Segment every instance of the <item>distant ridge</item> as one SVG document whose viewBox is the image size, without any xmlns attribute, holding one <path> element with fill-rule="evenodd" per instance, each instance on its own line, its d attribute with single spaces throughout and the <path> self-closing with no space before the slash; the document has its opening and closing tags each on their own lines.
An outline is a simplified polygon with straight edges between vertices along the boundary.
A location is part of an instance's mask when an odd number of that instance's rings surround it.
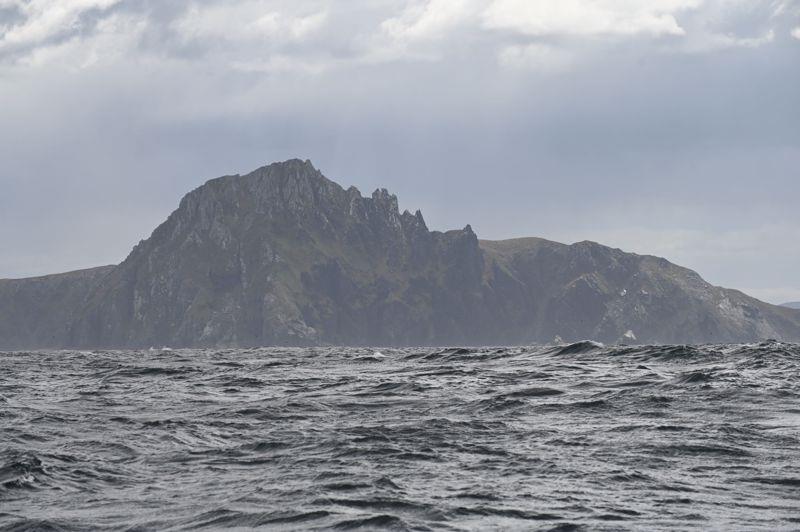
<svg viewBox="0 0 800 532">
<path fill-rule="evenodd" d="M 32 279 L 0 280 L 0 349 L 44 348 L 177 347 L 282 345 L 483 345 L 541 343 L 590 339 L 610 343 L 707 343 L 800 339 L 800 313 L 759 301 L 737 291 L 712 286 L 695 273 L 658 257 L 635 255 L 588 241 L 567 245 L 536 238 L 481 242 L 470 227 L 446 232 L 430 231 L 421 213 L 399 212 L 397 198 L 382 188 L 365 197 L 354 187 L 345 189 L 325 177 L 308 161 L 295 159 L 265 166 L 246 175 L 215 178 L 185 195 L 177 209 L 119 265 Z"/>
<path fill-rule="evenodd" d="M 800 309 L 800 302 L 789 302 L 781 305 L 781 306 L 790 308 L 795 309 Z"/>
</svg>

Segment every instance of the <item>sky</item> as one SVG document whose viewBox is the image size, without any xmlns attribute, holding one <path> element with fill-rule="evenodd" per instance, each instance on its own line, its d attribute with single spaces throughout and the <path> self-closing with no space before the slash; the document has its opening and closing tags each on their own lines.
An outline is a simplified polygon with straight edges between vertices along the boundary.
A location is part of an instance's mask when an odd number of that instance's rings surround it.
<svg viewBox="0 0 800 532">
<path fill-rule="evenodd" d="M 800 0 L 171 0 L 0 0 L 0 278 L 32 276 L 118 262 L 176 208 L 182 195 L 214 176 L 247 172 L 268 163 L 296 157 L 310 160 L 331 179 L 366 193 L 383 186 L 398 195 L 401 209 L 421 209 L 430 228 L 444 230 L 471 225 L 482 239 L 538 236 L 569 243 L 589 239 L 628 251 L 658 255 L 697 271 L 713 284 L 736 288 L 775 304 L 800 298 Z"/>
</svg>

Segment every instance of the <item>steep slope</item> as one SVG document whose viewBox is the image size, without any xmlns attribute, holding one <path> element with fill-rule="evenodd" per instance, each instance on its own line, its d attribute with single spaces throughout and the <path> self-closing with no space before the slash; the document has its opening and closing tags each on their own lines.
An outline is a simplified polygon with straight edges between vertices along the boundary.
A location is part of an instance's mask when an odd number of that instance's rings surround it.
<svg viewBox="0 0 800 532">
<path fill-rule="evenodd" d="M 800 313 L 761 302 L 738 291 L 712 286 L 691 270 L 677 266 L 662 258 L 627 253 L 591 242 L 568 245 L 532 238 L 480 243 L 489 259 L 520 282 L 520 289 L 525 291 L 525 299 L 537 301 L 534 318 L 536 338 L 543 339 L 556 335 L 568 340 L 591 338 L 606 342 L 619 340 L 628 330 L 640 341 L 655 343 L 743 342 L 769 338 L 797 339 L 800 332 Z"/>
<path fill-rule="evenodd" d="M 324 177 L 308 162 L 295 160 L 265 167 L 245 176 L 230 176 L 213 180 L 185 196 L 178 209 L 147 240 L 139 244 L 125 261 L 100 284 L 89 299 L 84 317 L 74 326 L 70 343 L 77 345 L 238 345 L 340 343 L 436 343 L 477 340 L 489 331 L 481 296 L 482 263 L 476 237 L 470 228 L 446 233 L 429 232 L 420 213 L 398 213 L 397 199 L 382 189 L 365 199 L 354 187 L 346 190 Z"/>
<path fill-rule="evenodd" d="M 101 279 L 113 271 L 114 265 L 26 279 L 0 279 L 0 349 L 38 348 L 64 346 L 69 344 L 69 328 L 76 312 L 80 311 L 84 306 L 88 295 Z"/>
<path fill-rule="evenodd" d="M 639 342 L 704 342 L 747 341 L 767 338 L 800 339 L 800 312 L 765 304 L 735 291 L 710 286 L 695 273 L 655 257 L 639 256 L 585 241 L 569 246 L 535 238 L 480 243 L 470 227 L 445 233 L 428 230 L 421 213 L 399 212 L 396 198 L 382 189 L 365 198 L 353 187 L 346 190 L 326 178 L 307 161 L 292 160 L 263 167 L 247 175 L 218 177 L 186 195 L 173 213 L 118 266 L 28 280 L 0 281 L 0 348 L 47 347 L 247 346 L 270 345 L 361 344 L 381 345 L 504 344 L 590 339 L 613 343 L 631 330 Z"/>
</svg>

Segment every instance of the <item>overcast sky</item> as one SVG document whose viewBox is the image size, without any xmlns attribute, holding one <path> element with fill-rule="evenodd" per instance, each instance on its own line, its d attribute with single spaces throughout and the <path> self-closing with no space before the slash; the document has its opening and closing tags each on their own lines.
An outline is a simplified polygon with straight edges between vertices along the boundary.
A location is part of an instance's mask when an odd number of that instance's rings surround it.
<svg viewBox="0 0 800 532">
<path fill-rule="evenodd" d="M 590 239 L 629 251 L 660 255 L 696 270 L 713 283 L 741 289 L 773 303 L 800 298 L 800 0 L 174 0 L 0 0 L 0 277 L 22 277 L 119 262 L 175 208 L 183 194 L 208 179 L 295 157 L 309 158 L 330 178 L 368 193 L 380 185 L 399 195 L 401 208 L 422 210 L 430 227 L 443 230 L 471 224 L 482 239 L 537 236 L 568 242 Z"/>
</svg>

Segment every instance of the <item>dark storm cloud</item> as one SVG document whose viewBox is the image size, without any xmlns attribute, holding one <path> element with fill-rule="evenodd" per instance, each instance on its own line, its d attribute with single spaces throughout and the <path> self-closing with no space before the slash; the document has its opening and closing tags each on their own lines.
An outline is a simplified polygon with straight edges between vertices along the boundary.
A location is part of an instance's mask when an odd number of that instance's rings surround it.
<svg viewBox="0 0 800 532">
<path fill-rule="evenodd" d="M 431 226 L 442 229 L 472 224 L 483 237 L 537 235 L 566 240 L 593 239 L 634 251 L 660 254 L 699 270 L 711 281 L 746 289 L 771 300 L 800 299 L 798 238 L 800 227 L 795 205 L 800 163 L 799 41 L 790 34 L 800 23 L 797 2 L 666 0 L 637 4 L 609 0 L 590 3 L 596 15 L 587 24 L 582 0 L 565 0 L 545 18 L 537 1 L 487 0 L 340 2 L 322 1 L 153 2 L 124 0 L 0 1 L 0 184 L 5 192 L 0 197 L 0 276 L 21 276 L 118 261 L 169 212 L 185 191 L 216 175 L 246 171 L 270 161 L 298 156 L 312 159 L 328 176 L 366 191 L 384 185 L 398 194 L 403 208 L 421 208 Z"/>
</svg>

